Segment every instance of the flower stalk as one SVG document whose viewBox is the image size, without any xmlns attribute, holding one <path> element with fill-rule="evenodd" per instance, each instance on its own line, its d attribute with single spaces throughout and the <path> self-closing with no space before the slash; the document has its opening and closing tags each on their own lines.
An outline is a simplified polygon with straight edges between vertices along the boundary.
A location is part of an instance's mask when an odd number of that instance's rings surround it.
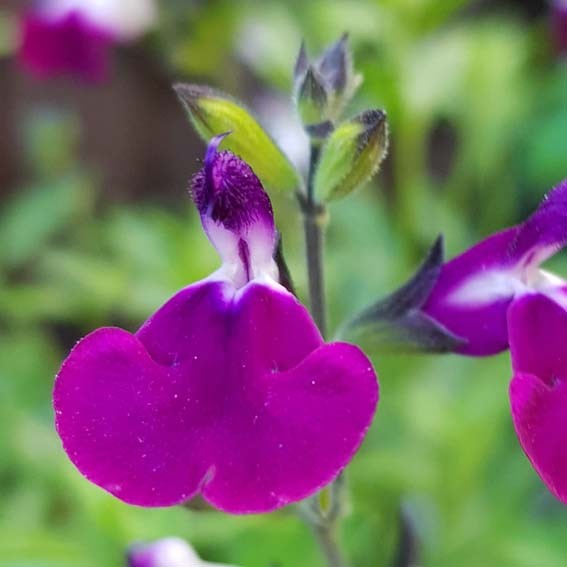
<svg viewBox="0 0 567 567">
<path fill-rule="evenodd" d="M 310 161 L 307 179 L 307 193 L 297 195 L 303 216 L 305 235 L 310 307 L 311 314 L 324 339 L 327 334 L 326 301 L 324 283 L 324 248 L 325 232 L 328 221 L 328 215 L 325 205 L 316 200 L 314 188 L 314 178 L 321 154 L 320 144 L 312 143 L 310 151 Z M 349 565 L 340 548 L 337 537 L 338 523 L 342 510 L 343 495 L 345 488 L 344 476 L 341 472 L 336 480 L 322 493 L 311 498 L 300 504 L 300 514 L 309 525 L 329 567 L 348 567 Z M 323 497 L 327 498 L 327 505 L 323 506 Z"/>
<path fill-rule="evenodd" d="M 320 156 L 320 145 L 313 144 L 311 148 L 306 197 L 300 194 L 299 200 L 303 215 L 305 235 L 310 307 L 311 314 L 324 339 L 327 333 L 323 262 L 324 254 L 324 235 L 328 218 L 325 206 L 316 200 L 314 194 L 314 177 Z"/>
</svg>

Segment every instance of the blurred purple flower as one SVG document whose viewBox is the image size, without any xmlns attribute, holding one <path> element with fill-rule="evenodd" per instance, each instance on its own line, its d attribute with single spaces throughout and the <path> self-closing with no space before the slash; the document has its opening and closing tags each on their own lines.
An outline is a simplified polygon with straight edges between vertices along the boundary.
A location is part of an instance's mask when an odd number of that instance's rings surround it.
<svg viewBox="0 0 567 567">
<path fill-rule="evenodd" d="M 509 310 L 508 320 L 513 372 L 513 377 L 509 392 L 514 425 L 522 447 L 535 469 L 549 489 L 558 499 L 567 505 L 567 312 L 564 307 L 543 294 L 528 294 L 513 302 Z"/>
<path fill-rule="evenodd" d="M 232 567 L 228 565 L 208 562 L 201 560 L 194 550 L 184 541 L 178 538 L 166 538 L 150 544 L 136 544 L 128 551 L 128 567 Z"/>
<path fill-rule="evenodd" d="M 278 270 L 273 258 L 277 238 L 270 201 L 251 167 L 230 152 L 217 152 L 222 135 L 209 144 L 203 169 L 193 177 L 192 196 L 201 215 L 203 228 L 222 259 L 222 267 L 207 278 L 183 289 L 151 316 L 135 335 L 118 328 L 97 329 L 77 344 L 57 375 L 54 394 L 56 426 L 68 456 L 85 477 L 126 502 L 144 506 L 167 506 L 182 503 L 199 493 L 213 506 L 232 513 L 266 512 L 307 497 L 334 479 L 355 454 L 373 418 L 378 398 L 377 378 L 369 360 L 357 347 L 344 343 L 325 344 L 306 309 L 278 281 Z"/>
<path fill-rule="evenodd" d="M 465 344 L 457 349 L 462 354 L 481 356 L 494 354 L 508 348 L 507 310 L 513 299 L 535 290 L 550 297 L 562 305 L 567 305 L 566 282 L 554 275 L 540 269 L 539 265 L 567 244 L 567 179 L 547 195 L 535 213 L 522 224 L 494 234 L 445 264 L 431 293 L 422 308 L 423 312 L 434 319 L 455 335 L 466 340 Z"/>
<path fill-rule="evenodd" d="M 32 72 L 41 77 L 50 77 L 66 74 L 78 76 L 86 80 L 100 80 L 106 76 L 109 50 L 114 43 L 131 41 L 148 29 L 156 19 L 156 7 L 153 0 L 51 0 L 39 0 L 21 16 L 21 40 L 19 57 L 23 65 Z"/>
<path fill-rule="evenodd" d="M 567 55 L 567 0 L 552 0 L 551 13 L 551 23 L 553 39 L 558 52 L 563 55 Z"/>
</svg>

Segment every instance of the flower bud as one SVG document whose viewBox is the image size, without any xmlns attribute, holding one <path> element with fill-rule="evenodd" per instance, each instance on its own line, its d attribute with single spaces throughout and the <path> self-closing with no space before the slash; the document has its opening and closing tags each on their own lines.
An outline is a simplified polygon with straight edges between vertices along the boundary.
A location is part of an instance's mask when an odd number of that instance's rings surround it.
<svg viewBox="0 0 567 567">
<path fill-rule="evenodd" d="M 347 34 L 344 34 L 338 41 L 329 46 L 315 62 L 310 62 L 303 44 L 298 55 L 294 71 L 295 93 L 296 103 L 300 117 L 308 132 L 313 137 L 322 137 L 328 135 L 332 130 L 332 123 L 338 119 L 345 106 L 353 96 L 361 82 L 361 76 L 355 74 Z"/>
<path fill-rule="evenodd" d="M 334 93 L 341 94 L 348 90 L 348 87 L 352 87 L 352 82 L 356 80 L 354 73 L 351 50 L 348 41 L 348 34 L 344 34 L 339 40 L 328 47 L 323 53 L 319 62 L 319 68 L 321 73 L 327 80 Z"/>
<path fill-rule="evenodd" d="M 301 120 L 304 125 L 314 125 L 325 121 L 325 116 L 329 98 L 325 84 L 318 72 L 313 66 L 309 66 L 302 78 L 299 84 L 296 103 Z"/>
<path fill-rule="evenodd" d="M 270 190 L 295 191 L 302 185 L 301 179 L 288 159 L 250 113 L 239 103 L 223 93 L 204 86 L 180 84 L 173 87 L 185 107 L 198 134 L 206 141 L 224 132 L 231 131 L 231 136 L 226 140 L 225 147 L 238 155 L 249 164 L 259 177 L 266 188 Z"/>
<path fill-rule="evenodd" d="M 315 175 L 314 185 L 317 197 L 324 202 L 335 200 L 346 196 L 372 177 L 377 171 L 386 154 L 388 145 L 388 129 L 385 111 L 379 110 L 368 110 L 341 124 L 329 137 L 322 151 L 321 160 Z"/>
</svg>

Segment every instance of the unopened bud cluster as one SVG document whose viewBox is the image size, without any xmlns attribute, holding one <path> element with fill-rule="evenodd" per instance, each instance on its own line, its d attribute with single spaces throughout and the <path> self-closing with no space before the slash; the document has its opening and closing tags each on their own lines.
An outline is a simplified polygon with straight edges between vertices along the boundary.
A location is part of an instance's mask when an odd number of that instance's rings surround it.
<svg viewBox="0 0 567 567">
<path fill-rule="evenodd" d="M 308 57 L 304 44 L 302 44 L 296 63 L 294 73 L 294 85 L 297 110 L 307 132 L 314 138 L 323 138 L 330 133 L 345 107 L 351 99 L 362 82 L 361 76 L 355 73 L 348 38 L 346 34 L 326 49 L 316 61 L 312 62 Z"/>
<path fill-rule="evenodd" d="M 341 115 L 362 81 L 361 76 L 356 74 L 347 35 L 345 34 L 323 52 L 315 62 L 310 61 L 302 44 L 296 63 L 294 73 L 296 106 L 300 118 L 313 146 L 321 146 L 320 161 L 315 174 L 314 183 L 315 195 L 320 201 L 327 202 L 341 198 L 349 194 L 371 178 L 377 171 L 387 152 L 388 142 L 388 128 L 385 111 L 377 109 L 366 110 L 354 117 L 341 122 Z"/>
</svg>

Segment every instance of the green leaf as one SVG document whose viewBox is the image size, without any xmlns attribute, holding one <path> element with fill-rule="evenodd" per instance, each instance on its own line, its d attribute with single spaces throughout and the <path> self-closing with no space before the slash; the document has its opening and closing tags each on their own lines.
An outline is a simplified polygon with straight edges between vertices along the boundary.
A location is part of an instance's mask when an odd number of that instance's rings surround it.
<svg viewBox="0 0 567 567">
<path fill-rule="evenodd" d="M 221 92 L 205 86 L 180 84 L 174 87 L 177 94 L 184 105 L 197 132 L 207 142 L 214 136 L 228 131 L 232 133 L 223 143 L 225 147 L 235 153 L 249 164 L 268 190 L 295 191 L 303 185 L 301 179 L 291 163 L 253 116 L 238 102 Z"/>
<path fill-rule="evenodd" d="M 90 198 L 88 191 L 83 190 L 84 180 L 73 177 L 48 186 L 40 186 L 17 194 L 7 205 L 0 216 L 0 263 L 12 268 L 21 265 L 39 254 L 49 239 L 81 216 L 84 211 L 88 209 Z"/>
</svg>

